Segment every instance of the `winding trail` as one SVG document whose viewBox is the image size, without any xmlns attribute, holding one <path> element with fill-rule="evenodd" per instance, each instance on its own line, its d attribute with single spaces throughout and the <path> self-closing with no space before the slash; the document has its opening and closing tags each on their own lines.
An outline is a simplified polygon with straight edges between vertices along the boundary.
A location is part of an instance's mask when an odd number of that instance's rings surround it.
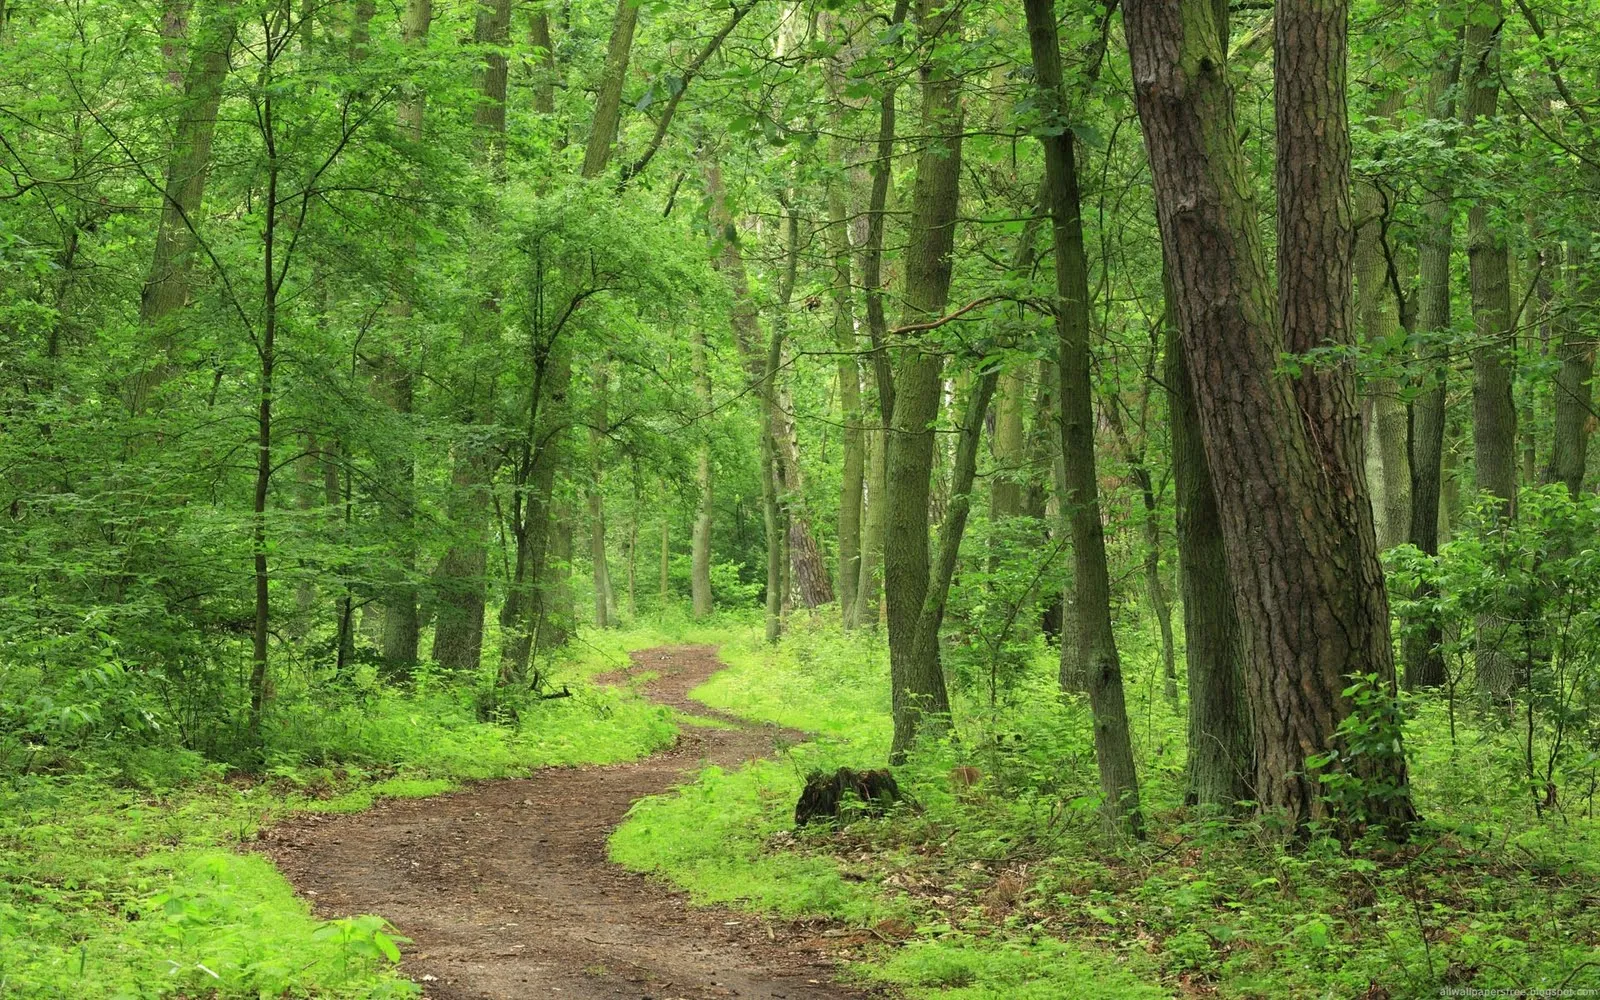
<svg viewBox="0 0 1600 1000">
<path fill-rule="evenodd" d="M 831 982 L 835 970 L 816 926 L 771 921 L 719 909 L 689 909 L 685 897 L 657 879 L 629 872 L 607 860 L 606 840 L 636 798 L 669 790 L 708 762 L 727 768 L 772 753 L 778 740 L 799 741 L 801 734 L 770 726 L 749 725 L 689 700 L 687 692 L 723 667 L 712 646 L 680 646 L 634 652 L 632 666 L 599 679 L 624 682 L 636 669 L 659 672 L 643 689 L 653 701 L 738 726 L 727 730 L 685 726 L 675 747 L 638 762 L 598 767 L 545 769 L 526 779 L 486 781 L 428 800 L 385 800 L 368 811 L 352 815 L 299 817 L 271 832 L 262 848 L 323 917 L 381 913 L 411 940 L 402 967 L 433 1000 L 519 1000 L 557 996 L 574 1000 L 843 1000 L 867 995 Z"/>
</svg>

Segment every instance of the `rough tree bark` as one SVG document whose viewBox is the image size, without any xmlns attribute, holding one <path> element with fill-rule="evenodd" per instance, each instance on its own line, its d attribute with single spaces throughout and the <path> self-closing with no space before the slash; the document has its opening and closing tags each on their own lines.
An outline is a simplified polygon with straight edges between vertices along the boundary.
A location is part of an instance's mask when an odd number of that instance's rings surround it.
<svg viewBox="0 0 1600 1000">
<path fill-rule="evenodd" d="M 1123 5 L 1137 102 L 1151 163 L 1165 258 L 1171 265 L 1176 310 L 1209 467 L 1229 470 L 1215 481 L 1253 721 L 1255 797 L 1265 812 L 1284 813 L 1297 825 L 1329 814 L 1338 821 L 1400 823 L 1412 818 L 1402 752 L 1352 761 L 1368 793 L 1332 802 L 1324 797 L 1309 758 L 1337 748 L 1337 729 L 1354 708 L 1343 692 L 1353 676 L 1375 675 L 1385 687 L 1394 681 L 1388 610 L 1365 483 L 1360 473 L 1360 428 L 1350 371 L 1337 366 L 1294 384 L 1280 371 L 1279 354 L 1348 335 L 1350 261 L 1348 171 L 1343 78 L 1345 11 L 1342 3 L 1287 0 L 1276 7 L 1279 150 L 1281 230 L 1296 242 L 1284 246 L 1284 316 L 1295 332 L 1287 343 L 1280 329 L 1235 119 L 1218 7 L 1179 0 L 1130 0 Z"/>
<path fill-rule="evenodd" d="M 1186 638 L 1185 653 L 1189 694 L 1186 801 L 1210 808 L 1231 811 L 1239 801 L 1250 800 L 1253 774 L 1251 727 L 1242 668 L 1239 627 L 1229 586 L 1229 572 L 1213 483 L 1204 449 L 1183 348 L 1176 325 L 1169 325 L 1166 361 L 1180 581 Z"/>
</svg>

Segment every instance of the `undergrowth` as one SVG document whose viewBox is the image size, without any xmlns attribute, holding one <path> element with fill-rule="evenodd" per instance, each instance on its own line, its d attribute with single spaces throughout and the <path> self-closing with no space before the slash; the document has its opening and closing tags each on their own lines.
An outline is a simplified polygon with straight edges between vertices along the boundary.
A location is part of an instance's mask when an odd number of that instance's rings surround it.
<svg viewBox="0 0 1600 1000">
<path fill-rule="evenodd" d="M 0 998 L 307 997 L 379 999 L 415 995 L 416 987 L 392 970 L 404 942 L 377 916 L 318 921 L 268 860 L 247 850 L 259 830 L 296 811 L 358 812 L 381 798 L 437 795 L 462 781 L 523 774 L 544 765 L 610 762 L 637 758 L 671 742 L 677 731 L 672 712 L 625 692 L 596 687 L 587 679 L 626 663 L 626 649 L 655 644 L 662 636 L 644 630 L 584 639 L 551 678 L 572 697 L 496 704 L 497 714 L 485 721 L 480 685 L 421 672 L 403 690 L 356 674 L 338 692 L 321 691 L 316 701 L 283 695 L 270 721 L 268 764 L 256 774 L 242 775 L 190 751 L 157 743 L 83 748 L 62 767 L 58 758 L 0 773 Z"/>
<path fill-rule="evenodd" d="M 730 667 L 693 693 L 714 708 L 811 732 L 815 739 L 733 773 L 710 769 L 677 793 L 641 801 L 612 840 L 612 857 L 632 868 L 664 874 L 702 900 L 792 916 L 820 916 L 867 928 L 881 943 L 853 968 L 865 979 L 897 985 L 914 997 L 968 1000 L 1012 998 L 1200 996 L 1286 998 L 1437 996 L 1442 989 L 1592 990 L 1600 986 L 1600 859 L 1593 820 L 1580 812 L 1539 817 L 1524 796 L 1490 794 L 1518 765 L 1515 735 L 1468 721 L 1431 697 L 1409 702 L 1406 737 L 1417 801 L 1427 821 L 1410 844 L 1298 842 L 1260 820 L 1225 821 L 1184 808 L 1184 717 L 1164 696 L 1148 631 L 1120 636 L 1149 839 L 1108 841 L 1099 823 L 1091 723 L 1086 704 L 1057 692 L 1054 657 L 1040 646 L 990 703 L 988 687 L 955 690 L 956 738 L 921 746 L 896 776 L 916 804 L 836 829 L 793 830 L 792 809 L 808 769 L 882 765 L 890 736 L 886 651 L 878 637 L 845 634 L 830 622 L 797 614 L 781 643 L 768 648 L 755 625 L 727 636 L 720 649 Z M 952 788 L 950 771 L 975 766 L 984 776 L 974 788 Z"/>
</svg>

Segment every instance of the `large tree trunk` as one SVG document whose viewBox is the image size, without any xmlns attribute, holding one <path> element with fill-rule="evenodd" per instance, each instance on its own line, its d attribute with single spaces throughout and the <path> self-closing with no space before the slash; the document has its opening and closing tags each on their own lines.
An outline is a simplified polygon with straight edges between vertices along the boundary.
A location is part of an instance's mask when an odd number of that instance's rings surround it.
<svg viewBox="0 0 1600 1000">
<path fill-rule="evenodd" d="M 1451 326 L 1451 262 L 1454 232 L 1453 194 L 1448 177 L 1442 174 L 1431 179 L 1419 236 L 1416 326 L 1426 339 L 1419 348 L 1419 361 L 1426 365 L 1420 390 L 1409 406 L 1408 460 L 1411 477 L 1411 500 L 1408 541 L 1425 554 L 1436 555 L 1439 548 L 1449 356 L 1445 342 Z M 1441 647 L 1443 634 L 1436 621 L 1406 635 L 1401 646 L 1406 688 L 1441 686 L 1448 680 Z M 1435 122 L 1455 119 L 1453 95 L 1460 73 L 1459 44 L 1440 54 L 1425 90 L 1426 111 Z M 1425 585 L 1416 596 L 1423 601 L 1434 596 L 1434 589 Z"/>
<path fill-rule="evenodd" d="M 1072 130 L 1060 129 L 1040 137 L 1045 151 L 1045 174 L 1055 253 L 1056 321 L 1059 345 L 1058 374 L 1066 480 L 1061 502 L 1072 534 L 1074 591 L 1078 623 L 1078 647 L 1087 677 L 1104 814 L 1109 829 L 1142 832 L 1138 785 L 1125 702 L 1120 662 L 1111 619 L 1111 589 L 1098 494 L 1094 434 L 1093 391 L 1090 376 L 1090 310 L 1088 276 Z M 1066 113 L 1053 0 L 1024 0 L 1034 73 L 1042 108 L 1059 120 Z"/>
<path fill-rule="evenodd" d="M 211 159 L 216 121 L 229 64 L 229 50 L 233 40 L 236 5 L 230 0 L 216 4 L 208 17 L 204 18 L 191 49 L 188 68 L 182 75 L 183 98 L 168 159 L 160 216 L 150 268 L 141 293 L 140 321 L 157 329 L 157 341 L 163 353 L 151 369 L 135 377 L 129 385 L 129 407 L 136 414 L 148 407 L 151 396 L 174 371 L 174 353 L 179 345 L 167 319 L 184 306 L 189 296 L 193 262 Z"/>
<path fill-rule="evenodd" d="M 1229 470 L 1215 482 L 1255 732 L 1254 796 L 1265 812 L 1284 812 L 1297 824 L 1328 815 L 1345 822 L 1400 822 L 1411 818 L 1403 753 L 1369 755 L 1349 762 L 1372 792 L 1335 801 L 1323 798 L 1314 757 L 1338 749 L 1338 726 L 1354 709 L 1343 692 L 1353 676 L 1375 675 L 1384 686 L 1393 679 L 1388 610 L 1365 483 L 1359 471 L 1360 437 L 1351 372 L 1337 367 L 1296 386 L 1279 370 L 1282 347 L 1301 350 L 1348 334 L 1349 210 L 1346 190 L 1343 77 L 1345 26 L 1343 4 L 1287 0 L 1276 7 L 1279 132 L 1281 225 L 1294 243 L 1283 245 L 1286 319 L 1296 331 L 1292 345 L 1281 335 L 1234 114 L 1218 9 L 1178 0 L 1129 0 L 1124 6 L 1136 97 L 1152 168 L 1165 259 L 1172 265 L 1176 308 L 1209 467 Z"/>
<path fill-rule="evenodd" d="M 888 501 L 884 564 L 891 671 L 891 705 L 894 722 L 891 761 L 902 762 L 920 734 L 937 735 L 948 728 L 949 702 L 935 641 L 918 643 L 918 628 L 929 587 L 930 481 L 933 469 L 934 428 L 941 402 L 943 354 L 921 351 L 913 340 L 903 351 L 895 376 L 886 470 Z M 948 302 L 961 166 L 962 122 L 959 75 L 930 55 L 920 68 L 922 99 L 920 132 L 928 143 L 918 157 L 905 258 L 904 315 L 907 325 L 940 317 Z M 935 7 L 932 0 L 919 0 L 916 18 L 932 52 L 941 38 L 959 36 L 959 5 Z"/>
</svg>

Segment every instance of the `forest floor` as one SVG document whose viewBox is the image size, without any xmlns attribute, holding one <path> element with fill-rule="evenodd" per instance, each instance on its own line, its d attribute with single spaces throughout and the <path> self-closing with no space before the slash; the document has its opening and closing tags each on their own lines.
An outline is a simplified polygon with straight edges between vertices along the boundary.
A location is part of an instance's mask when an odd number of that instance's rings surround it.
<svg viewBox="0 0 1600 1000">
<path fill-rule="evenodd" d="M 600 683 L 622 684 L 642 680 L 641 690 L 649 699 L 695 717 L 672 748 L 639 761 L 608 766 L 544 769 L 525 779 L 483 781 L 434 798 L 384 801 L 367 811 L 344 815 L 302 815 L 263 833 L 260 846 L 323 917 L 381 913 L 409 939 L 403 969 L 435 1000 L 476 1000 L 553 996 L 583 1000 L 705 1000 L 734 997 L 756 1000 L 836 1000 L 863 994 L 836 984 L 822 924 L 771 920 L 714 908 L 695 908 L 659 879 L 629 872 L 607 859 L 607 839 L 635 801 L 684 783 L 706 764 L 732 768 L 804 738 L 800 732 L 742 721 L 689 699 L 688 692 L 725 667 L 711 646 L 679 646 L 633 652 L 631 667 L 595 678 Z"/>
</svg>

